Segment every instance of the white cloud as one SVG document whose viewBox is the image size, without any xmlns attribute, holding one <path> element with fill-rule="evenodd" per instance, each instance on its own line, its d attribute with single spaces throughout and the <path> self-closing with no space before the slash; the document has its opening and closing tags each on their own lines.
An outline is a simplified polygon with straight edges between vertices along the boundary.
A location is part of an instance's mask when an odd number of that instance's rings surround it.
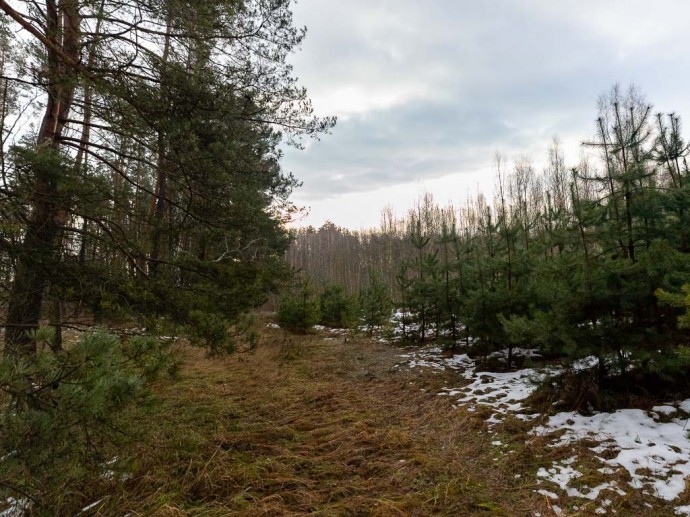
<svg viewBox="0 0 690 517">
<path fill-rule="evenodd" d="M 607 41 L 617 52 L 622 59 L 633 56 L 635 52 L 652 49 L 657 51 L 661 46 L 665 52 L 684 53 L 681 34 L 687 30 L 687 21 L 690 17 L 690 3 L 680 0 L 656 0 L 652 2 L 645 0 L 562 0 L 555 2 L 548 0 L 527 0 L 524 6 L 529 6 L 535 14 L 547 17 L 554 23 L 566 22 Z"/>
<path fill-rule="evenodd" d="M 333 133 L 299 153 L 288 150 L 283 165 L 305 183 L 295 199 L 314 208 L 310 220 L 316 226 L 328 218 L 341 225 L 377 225 L 379 212 L 385 204 L 409 203 L 418 193 L 420 185 L 443 185 L 444 192 L 474 190 L 477 171 L 490 169 L 495 150 L 512 157 L 525 154 L 541 160 L 553 135 L 569 142 L 569 155 L 577 154 L 577 142 L 591 138 L 598 96 L 616 83 L 636 83 L 661 110 L 690 115 L 690 102 L 684 89 L 690 77 L 690 58 L 683 49 L 686 20 L 690 18 L 690 2 L 659 0 L 653 4 L 639 0 L 481 0 L 436 0 L 426 3 L 410 0 L 352 0 L 348 2 L 300 0 L 295 9 L 295 23 L 309 26 L 303 52 L 293 58 L 295 71 L 310 93 L 318 114 L 338 114 L 341 120 Z"/>
</svg>

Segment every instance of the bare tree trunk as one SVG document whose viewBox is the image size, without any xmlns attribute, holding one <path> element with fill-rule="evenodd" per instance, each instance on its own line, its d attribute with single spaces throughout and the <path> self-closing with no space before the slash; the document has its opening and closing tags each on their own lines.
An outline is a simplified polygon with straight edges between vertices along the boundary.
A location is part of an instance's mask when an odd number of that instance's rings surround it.
<svg viewBox="0 0 690 517">
<path fill-rule="evenodd" d="M 161 243 L 162 227 L 165 218 L 167 201 L 169 195 L 168 188 L 169 177 L 168 176 L 168 165 L 165 153 L 167 152 L 165 135 L 159 131 L 158 140 L 158 173 L 155 193 L 155 197 L 152 201 L 151 217 L 152 221 L 150 264 L 149 269 L 152 276 L 155 276 L 161 256 Z M 167 18 L 167 24 L 161 71 L 163 76 L 161 79 L 161 95 L 165 95 L 166 67 L 169 57 L 171 41 L 172 24 L 171 13 L 169 12 Z"/>
<path fill-rule="evenodd" d="M 55 256 L 60 244 L 59 235 L 68 215 L 54 194 L 61 175 L 51 168 L 56 166 L 51 158 L 59 149 L 59 141 L 72 104 L 76 84 L 74 71 L 69 68 L 71 64 L 64 61 L 65 57 L 73 63 L 79 62 L 79 13 L 77 0 L 46 0 L 46 43 L 48 83 L 48 100 L 37 140 L 37 155 L 33 173 L 35 178 L 31 195 L 32 208 L 25 234 L 18 256 L 16 272 L 10 293 L 6 323 L 5 355 L 22 355 L 35 353 L 35 345 L 27 332 L 38 327 L 44 291 L 48 284 L 50 276 L 50 262 Z"/>
</svg>

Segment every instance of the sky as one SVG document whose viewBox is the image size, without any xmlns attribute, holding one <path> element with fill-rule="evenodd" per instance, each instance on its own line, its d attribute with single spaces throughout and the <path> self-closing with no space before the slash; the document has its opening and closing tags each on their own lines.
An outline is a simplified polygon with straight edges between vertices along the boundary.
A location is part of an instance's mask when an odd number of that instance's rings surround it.
<svg viewBox="0 0 690 517">
<path fill-rule="evenodd" d="M 295 224 L 320 226 L 327 220 L 351 229 L 378 227 L 382 209 L 388 205 L 400 216 L 425 192 L 430 192 L 438 203 L 459 205 L 480 191 L 491 197 L 494 183 L 494 162 L 497 151 L 511 162 L 528 157 L 539 170 L 545 163 L 549 144 L 558 137 L 570 166 L 578 164 L 583 149 L 581 142 L 594 138 L 598 98 L 618 83 L 625 88 L 634 83 L 656 111 L 690 117 L 690 55 L 687 51 L 687 23 L 690 18 L 690 2 L 683 0 L 466 0 L 300 0 L 293 7 L 295 25 L 308 27 L 301 51 L 290 58 L 296 75 L 308 90 L 317 115 L 337 115 L 339 121 L 331 134 L 306 142 L 304 151 L 286 147 L 282 165 L 303 183 L 292 196 L 293 203 L 309 209 L 309 215 Z"/>
</svg>

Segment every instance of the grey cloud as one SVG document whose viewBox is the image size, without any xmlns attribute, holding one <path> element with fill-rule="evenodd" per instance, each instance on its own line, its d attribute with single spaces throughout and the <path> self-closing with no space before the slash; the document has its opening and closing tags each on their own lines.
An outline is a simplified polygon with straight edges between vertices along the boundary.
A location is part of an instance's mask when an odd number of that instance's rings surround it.
<svg viewBox="0 0 690 517">
<path fill-rule="evenodd" d="M 493 153 L 500 145 L 505 148 L 526 150 L 535 135 L 517 131 L 503 120 L 500 112 L 480 108 L 474 109 L 451 105 L 417 102 L 412 104 L 352 118 L 342 122 L 332 135 L 313 145 L 305 152 L 288 152 L 284 165 L 305 181 L 300 195 L 316 198 L 349 192 L 369 190 L 395 183 L 404 183 L 453 173 L 473 170 L 492 159 Z M 543 137 L 549 138 L 550 132 Z"/>
<path fill-rule="evenodd" d="M 628 57 L 620 51 L 626 47 L 604 30 L 593 30 L 589 19 L 573 9 L 587 9 L 596 17 L 598 3 L 591 0 L 558 3 L 533 0 L 518 3 L 505 0 L 415 2 L 408 0 L 329 2 L 322 0 L 300 0 L 295 20 L 310 27 L 303 53 L 294 59 L 296 73 L 311 92 L 318 110 L 320 100 L 341 86 L 354 85 L 374 95 L 381 91 L 402 92 L 400 102 L 343 117 L 333 133 L 301 152 L 287 150 L 283 166 L 305 182 L 299 197 L 318 199 L 336 194 L 361 191 L 486 167 L 497 149 L 510 155 L 543 151 L 550 138 L 561 133 L 580 134 L 583 140 L 591 137 L 597 97 L 617 81 L 638 83 L 654 103 L 654 94 L 669 95 L 668 80 L 688 66 L 677 48 L 663 52 L 645 47 Z"/>
</svg>

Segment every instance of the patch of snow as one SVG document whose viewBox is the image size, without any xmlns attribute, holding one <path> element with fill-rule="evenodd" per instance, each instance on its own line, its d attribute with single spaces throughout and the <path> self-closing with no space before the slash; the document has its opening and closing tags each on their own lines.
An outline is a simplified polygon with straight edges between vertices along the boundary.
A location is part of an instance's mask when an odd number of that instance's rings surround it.
<svg viewBox="0 0 690 517">
<path fill-rule="evenodd" d="M 571 457 L 564 459 L 559 462 L 563 464 L 564 465 L 570 465 L 574 464 L 577 459 L 577 456 L 571 456 Z"/>
<path fill-rule="evenodd" d="M 463 368 L 468 369 L 474 367 L 474 361 L 466 354 L 457 354 L 453 356 L 444 360 L 444 362 L 449 368 L 454 369 L 459 369 Z"/>
<path fill-rule="evenodd" d="M 634 360 L 632 360 L 632 353 L 627 350 L 620 350 L 618 353 L 610 354 L 604 358 L 604 362 L 612 374 L 619 375 L 622 373 L 622 365 L 626 371 L 631 371 L 635 369 L 636 365 Z M 590 370 L 598 366 L 600 361 L 596 356 L 588 356 L 572 363 L 570 367 L 572 371 L 578 372 Z M 621 364 L 621 357 L 623 360 L 623 364 Z"/>
<path fill-rule="evenodd" d="M 553 437 L 552 446 L 567 446 L 583 439 L 593 440 L 597 444 L 591 448 L 603 466 L 597 472 L 606 476 L 615 476 L 622 467 L 629 472 L 632 488 L 668 501 L 675 499 L 685 490 L 685 480 L 690 478 L 690 440 L 685 419 L 676 418 L 669 422 L 658 422 L 659 415 L 674 416 L 679 410 L 690 414 L 690 399 L 680 403 L 677 408 L 669 404 L 655 406 L 650 413 L 637 409 L 625 409 L 610 413 L 602 413 L 586 416 L 571 412 L 557 414 L 530 432 L 537 435 L 559 434 Z M 524 369 L 512 372 L 478 372 L 476 364 L 465 354 L 450 355 L 439 347 L 431 346 L 402 355 L 410 368 L 429 368 L 436 372 L 451 369 L 459 371 L 463 377 L 471 381 L 467 386 L 443 388 L 437 395 L 453 398 L 453 407 L 462 406 L 471 413 L 482 407 L 492 408 L 492 413 L 486 421 L 489 426 L 500 423 L 508 413 L 527 422 L 540 415 L 524 415 L 523 401 L 535 391 L 538 383 L 561 374 L 564 369 L 558 368 Z M 570 497 L 598 500 L 605 494 L 624 496 L 626 492 L 613 480 L 605 481 L 597 486 L 577 486 L 582 474 L 574 465 L 576 458 L 572 457 L 537 471 L 537 483 L 552 483 Z M 591 356 L 575 362 L 571 368 L 576 371 L 583 371 L 597 366 L 598 358 Z M 615 513 L 608 498 L 599 504 L 598 511 Z M 690 505 L 678 509 L 683 512 L 690 517 Z M 495 440 L 492 445 L 500 445 L 501 441 Z"/>
<path fill-rule="evenodd" d="M 582 359 L 572 362 L 571 369 L 576 372 L 589 370 L 595 367 L 599 364 L 599 359 L 594 356 L 589 356 Z"/>
<path fill-rule="evenodd" d="M 518 357 L 537 358 L 541 358 L 542 356 L 537 349 L 527 349 L 518 347 L 512 348 L 512 357 L 514 358 Z M 492 353 L 488 356 L 491 358 L 498 358 L 502 360 L 507 360 L 509 353 L 509 349 L 507 348 Z"/>
<path fill-rule="evenodd" d="M 445 388 L 437 395 L 450 397 L 461 396 L 456 401 L 466 407 L 468 411 L 475 411 L 478 406 L 487 406 L 497 410 L 486 422 L 493 424 L 501 422 L 501 416 L 509 412 L 518 413 L 524 409 L 522 401 L 531 395 L 539 383 L 547 377 L 558 374 L 561 370 L 556 368 L 534 369 L 524 369 L 513 372 L 477 372 L 475 362 L 466 354 L 457 354 L 450 356 L 437 346 L 431 346 L 400 356 L 406 359 L 409 368 L 427 368 L 437 371 L 450 369 L 462 371 L 463 378 L 474 381 L 467 386 L 456 388 Z M 525 421 L 532 420 L 536 415 L 519 415 L 515 415 Z M 522 354 L 532 354 L 534 350 L 526 349 L 519 349 Z"/>
<path fill-rule="evenodd" d="M 668 405 L 664 405 L 660 406 L 654 406 L 651 411 L 661 414 L 668 415 L 673 414 L 678 412 L 678 409 L 676 407 Z"/>
<path fill-rule="evenodd" d="M 557 446 L 565 445 L 586 438 L 600 442 L 600 446 L 592 448 L 593 452 L 601 453 L 608 450 L 608 456 L 615 455 L 609 459 L 598 457 L 602 463 L 611 467 L 623 467 L 628 471 L 631 477 L 630 485 L 634 488 L 643 490 L 647 493 L 668 501 L 675 499 L 685 490 L 685 479 L 690 476 L 690 443 L 684 421 L 677 419 L 667 423 L 657 422 L 643 411 L 638 409 L 625 409 L 610 413 L 600 413 L 590 416 L 583 416 L 573 412 L 559 414 L 552 416 L 546 424 L 533 430 L 534 434 L 544 435 L 559 431 L 567 431 L 553 444 Z"/>
<path fill-rule="evenodd" d="M 686 505 L 682 506 L 679 506 L 675 508 L 675 513 L 676 515 L 685 516 L 690 516 L 690 505 Z"/>
<path fill-rule="evenodd" d="M 5 504 L 9 506 L 4 510 L 0 511 L 0 517 L 20 517 L 24 516 L 26 512 L 30 509 L 31 503 L 27 498 L 17 499 L 12 497 L 8 497 L 5 501 Z"/>
<path fill-rule="evenodd" d="M 491 407 L 501 414 L 512 413 L 518 413 L 524 409 L 522 402 L 534 392 L 538 383 L 552 373 L 547 370 L 524 369 L 513 372 L 489 372 L 473 373 L 474 382 L 457 390 L 466 396 L 457 400 L 471 407 L 479 405 Z M 497 421 L 497 414 L 493 414 L 491 421 Z"/>
<path fill-rule="evenodd" d="M 582 473 L 567 465 L 563 465 L 556 462 L 552 468 L 547 469 L 542 467 L 537 472 L 537 477 L 542 478 L 555 484 L 562 490 L 567 492 L 569 484 L 574 480 L 582 476 Z"/>
<path fill-rule="evenodd" d="M 540 416 L 540 414 L 527 414 L 522 413 L 514 415 L 517 419 L 524 421 L 530 421 Z"/>
<path fill-rule="evenodd" d="M 474 361 L 466 354 L 457 354 L 450 356 L 445 353 L 440 347 L 435 346 L 431 346 L 406 354 L 399 356 L 408 360 L 407 366 L 410 368 L 429 368 L 437 370 L 443 370 L 450 369 L 455 370 L 466 369 L 470 369 L 474 367 Z"/>
<path fill-rule="evenodd" d="M 576 497 L 595 501 L 604 490 L 612 491 L 622 496 L 626 493 L 620 489 L 615 481 L 605 482 L 595 487 L 591 487 L 587 485 L 577 488 L 570 486 L 574 480 L 582 477 L 582 473 L 569 465 L 574 464 L 577 458 L 574 456 L 567 459 L 554 462 L 553 466 L 548 469 L 544 468 L 540 468 L 537 473 L 537 477 L 544 481 L 550 482 L 558 486 L 568 497 Z"/>
<path fill-rule="evenodd" d="M 609 510 L 609 508 L 612 504 L 612 501 L 609 499 L 605 499 L 601 502 L 601 506 L 598 507 L 595 511 L 596 514 L 603 515 L 607 514 Z M 617 513 L 615 509 L 610 509 L 613 514 Z"/>
<path fill-rule="evenodd" d="M 497 413 L 492 413 L 492 415 L 485 421 L 490 425 L 499 424 L 503 421 L 502 420 Z"/>
<path fill-rule="evenodd" d="M 556 494 L 547 490 L 541 489 L 536 491 L 536 492 L 549 498 L 554 500 L 558 500 L 559 496 Z"/>
</svg>

